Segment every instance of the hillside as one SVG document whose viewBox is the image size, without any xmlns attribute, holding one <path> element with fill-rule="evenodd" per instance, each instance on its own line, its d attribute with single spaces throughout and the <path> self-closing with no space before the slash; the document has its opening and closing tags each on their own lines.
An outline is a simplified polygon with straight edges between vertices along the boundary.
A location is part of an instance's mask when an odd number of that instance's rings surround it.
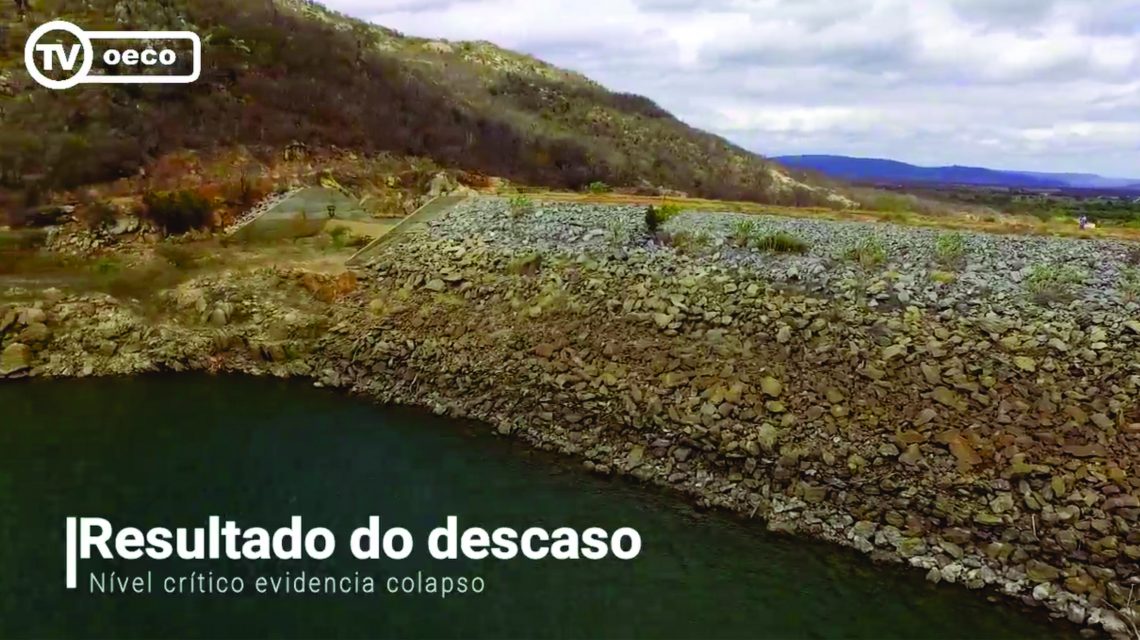
<svg viewBox="0 0 1140 640">
<path fill-rule="evenodd" d="M 1034 188 L 1060 188 L 1068 185 L 1063 181 L 1041 174 L 1036 176 L 1017 172 L 1007 172 L 975 167 L 958 166 L 922 167 L 892 160 L 860 158 L 828 155 L 780 156 L 774 159 L 788 167 L 813 170 L 837 179 L 865 182 L 896 183 L 943 183 L 985 186 L 1014 186 Z"/>
<path fill-rule="evenodd" d="M 772 159 L 788 167 L 816 171 L 832 178 L 860 182 L 914 184 L 949 184 L 1040 189 L 1134 189 L 1140 185 L 1129 185 L 1136 180 L 1107 177 L 1085 173 L 1062 173 L 1007 171 L 965 166 L 923 167 L 891 160 L 829 155 L 779 156 Z"/>
<path fill-rule="evenodd" d="M 33 180 L 48 188 L 62 188 L 129 175 L 169 152 L 241 145 L 274 152 L 290 145 L 427 157 L 441 164 L 531 184 L 577 189 L 598 181 L 617 186 L 672 189 L 706 197 L 797 204 L 837 203 L 830 191 L 801 185 L 764 159 L 715 136 L 686 125 L 644 97 L 612 92 L 584 77 L 484 42 L 451 43 L 413 38 L 332 12 L 320 5 L 299 0 L 170 0 L 39 0 L 26 23 L 12 25 L 0 51 L 0 186 L 17 190 Z M 190 86 L 84 86 L 64 92 L 49 92 L 33 84 L 22 68 L 22 47 L 27 31 L 51 17 L 65 18 L 88 29 L 191 29 L 202 36 L 205 47 L 202 80 Z"/>
<path fill-rule="evenodd" d="M 1024 172 L 1023 175 L 1054 180 L 1062 181 L 1070 188 L 1097 189 L 1136 189 L 1140 186 L 1135 179 L 1103 176 L 1095 174 L 1083 173 L 1058 173 Z"/>
</svg>

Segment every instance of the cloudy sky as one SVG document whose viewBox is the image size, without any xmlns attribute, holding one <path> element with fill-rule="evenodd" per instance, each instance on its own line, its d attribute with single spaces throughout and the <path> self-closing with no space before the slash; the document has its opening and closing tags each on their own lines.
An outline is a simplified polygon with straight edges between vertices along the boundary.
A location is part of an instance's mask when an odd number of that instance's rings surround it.
<svg viewBox="0 0 1140 640">
<path fill-rule="evenodd" d="M 325 0 L 330 7 L 417 36 L 458 40 L 487 40 L 583 73 L 613 89 L 646 95 L 691 124 L 715 132 L 764 155 L 828 153 L 892 158 L 922 164 L 969 164 L 1022 170 L 1083 171 L 1140 178 L 1140 0 Z"/>
</svg>

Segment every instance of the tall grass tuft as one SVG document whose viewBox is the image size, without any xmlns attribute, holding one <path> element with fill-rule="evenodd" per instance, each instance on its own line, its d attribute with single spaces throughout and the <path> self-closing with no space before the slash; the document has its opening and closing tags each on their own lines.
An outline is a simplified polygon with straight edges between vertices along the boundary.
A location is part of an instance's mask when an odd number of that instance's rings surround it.
<svg viewBox="0 0 1140 640">
<path fill-rule="evenodd" d="M 755 220 L 744 218 L 734 222 L 731 237 L 734 244 L 739 247 L 747 247 L 758 232 L 758 226 Z"/>
<path fill-rule="evenodd" d="M 524 195 L 517 195 L 510 198 L 508 202 L 510 217 L 515 220 L 519 220 L 533 214 L 535 210 L 535 205 L 533 201 Z"/>
<path fill-rule="evenodd" d="M 808 251 L 810 247 L 805 241 L 787 232 L 776 232 L 762 235 L 755 238 L 752 244 L 757 249 L 763 251 L 779 253 L 804 253 Z"/>
<path fill-rule="evenodd" d="M 965 240 L 963 234 L 956 232 L 941 234 L 936 241 L 935 248 L 935 252 L 938 262 L 945 266 L 959 266 L 964 263 L 966 256 Z"/>
<path fill-rule="evenodd" d="M 1024 287 L 1037 302 L 1044 304 L 1052 302 L 1066 302 L 1072 300 L 1075 296 L 1075 289 L 1084 283 L 1087 277 L 1085 273 L 1080 270 L 1070 266 L 1047 264 L 1038 264 L 1033 266 L 1030 273 L 1023 282 Z"/>
<path fill-rule="evenodd" d="M 871 237 L 858 244 L 851 247 L 845 252 L 844 257 L 857 262 L 862 266 L 866 268 L 877 266 L 886 262 L 887 256 L 886 248 L 878 238 Z"/>
</svg>

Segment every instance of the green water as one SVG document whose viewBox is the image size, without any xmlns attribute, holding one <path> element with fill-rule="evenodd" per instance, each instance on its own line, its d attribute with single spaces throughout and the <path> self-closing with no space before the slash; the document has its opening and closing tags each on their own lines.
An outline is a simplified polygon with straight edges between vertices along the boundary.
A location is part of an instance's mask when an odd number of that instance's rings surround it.
<svg viewBox="0 0 1140 640">
<path fill-rule="evenodd" d="M 254 379 L 188 376 L 0 385 L 0 637 L 548 637 L 779 638 L 1052 637 L 1073 633 L 1033 615 L 995 604 L 959 588 L 928 585 L 916 572 L 873 566 L 862 558 L 830 546 L 769 535 L 761 527 L 718 514 L 698 513 L 672 497 L 632 483 L 594 478 L 520 446 L 485 436 L 485 428 L 406 410 L 383 408 L 299 384 Z M 300 514 L 308 527 L 325 526 L 338 535 L 338 551 L 329 561 L 80 561 L 78 590 L 64 589 L 66 516 L 102 516 L 119 526 L 201 527 L 210 514 L 234 518 L 240 525 L 276 528 Z M 358 561 L 348 553 L 348 536 L 372 514 L 410 530 L 420 545 L 446 515 L 458 515 L 462 526 L 637 528 L 643 547 L 635 561 L 588 561 L 434 561 L 422 547 L 407 560 Z M 131 575 L 180 576 L 195 570 L 246 579 L 243 595 L 91 594 L 87 576 L 113 570 Z M 254 578 L 304 571 L 312 575 L 373 576 L 377 593 L 341 595 L 264 595 L 252 593 Z M 383 585 L 387 576 L 482 577 L 484 593 L 448 597 L 389 594 Z"/>
</svg>

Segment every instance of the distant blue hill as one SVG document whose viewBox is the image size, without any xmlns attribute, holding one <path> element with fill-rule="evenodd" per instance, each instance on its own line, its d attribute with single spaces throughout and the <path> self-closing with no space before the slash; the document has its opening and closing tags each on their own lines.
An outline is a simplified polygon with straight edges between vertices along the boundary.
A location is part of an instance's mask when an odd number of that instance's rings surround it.
<svg viewBox="0 0 1140 640">
<path fill-rule="evenodd" d="M 1024 175 L 1054 180 L 1060 180 L 1075 188 L 1126 189 L 1140 189 L 1140 183 L 1134 178 L 1123 178 L 1107 177 L 1094 174 L 1080 173 L 1054 173 L 1024 172 Z"/>
<path fill-rule="evenodd" d="M 829 155 L 776 156 L 774 160 L 790 168 L 813 170 L 837 179 L 858 182 L 899 183 L 932 183 L 1048 189 L 1053 188 L 1140 189 L 1140 183 L 1135 179 L 1109 178 L 1093 174 L 1003 171 L 984 168 L 963 166 L 923 167 L 886 159 L 874 159 Z"/>
</svg>

